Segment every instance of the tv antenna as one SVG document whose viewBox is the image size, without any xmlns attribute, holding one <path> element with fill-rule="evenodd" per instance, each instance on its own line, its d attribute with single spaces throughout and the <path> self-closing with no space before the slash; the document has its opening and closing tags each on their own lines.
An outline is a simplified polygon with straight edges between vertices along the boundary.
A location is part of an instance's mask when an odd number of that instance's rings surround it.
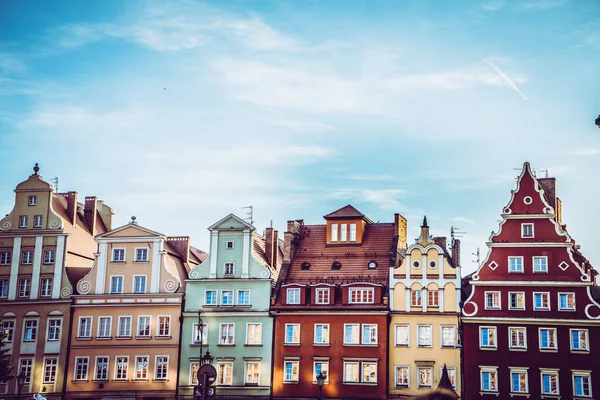
<svg viewBox="0 0 600 400">
<path fill-rule="evenodd" d="M 548 178 L 548 169 L 541 169 L 536 172 L 544 172 L 544 176 L 545 174 L 544 178 Z"/>
<path fill-rule="evenodd" d="M 55 178 L 50 179 L 50 182 L 54 184 L 55 193 L 58 193 L 58 188 L 59 178 L 57 177 L 53 177 Z"/>
<path fill-rule="evenodd" d="M 451 238 L 453 243 L 454 241 L 454 239 L 457 238 L 462 237 L 468 233 L 466 232 L 460 231 L 460 228 L 456 227 L 453 225 L 451 225 Z"/>
<path fill-rule="evenodd" d="M 477 249 L 476 253 L 473 253 L 471 254 L 477 258 L 471 262 L 473 262 L 477 263 L 478 266 L 480 266 L 480 260 L 481 262 L 480 253 L 480 247 L 477 247 Z"/>
<path fill-rule="evenodd" d="M 249 223 L 251 225 L 253 225 L 255 221 L 253 219 L 253 206 L 252 205 L 248 206 L 242 207 L 242 209 L 248 209 L 247 213 L 246 211 L 246 216 L 245 221 Z"/>
</svg>

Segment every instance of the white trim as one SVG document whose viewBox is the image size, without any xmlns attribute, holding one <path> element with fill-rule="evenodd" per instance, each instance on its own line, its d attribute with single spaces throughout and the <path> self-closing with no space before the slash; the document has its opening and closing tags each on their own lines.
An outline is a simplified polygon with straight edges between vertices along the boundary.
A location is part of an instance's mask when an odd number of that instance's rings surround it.
<svg viewBox="0 0 600 400">
<path fill-rule="evenodd" d="M 517 247 L 521 248 L 536 247 L 545 247 L 543 248 L 552 247 L 566 247 L 568 248 L 572 246 L 572 242 L 485 242 L 489 248 L 496 247 L 508 247 L 512 248 Z"/>
<path fill-rule="evenodd" d="M 39 282 L 41 270 L 41 266 L 43 261 L 43 257 L 42 253 L 43 249 L 43 236 L 36 236 L 35 243 L 33 259 L 33 263 L 31 279 L 31 288 L 30 299 L 35 301 L 38 297 L 39 291 Z"/>
<path fill-rule="evenodd" d="M 526 298 L 524 290 L 519 292 L 508 292 L 508 309 L 511 310 L 525 310 L 526 308 Z M 520 294 L 522 299 L 523 306 L 519 308 L 520 307 L 512 307 L 511 304 L 511 294 Z"/>
<path fill-rule="evenodd" d="M 470 284 L 476 286 L 582 286 L 589 287 L 593 286 L 591 282 L 587 282 L 557 281 L 471 281 Z"/>
<path fill-rule="evenodd" d="M 522 256 L 509 256 L 508 259 L 508 272 L 509 274 L 520 273 L 524 273 L 524 257 Z M 512 271 L 511 268 L 511 262 L 513 259 L 516 260 L 520 260 L 520 264 L 521 270 L 519 271 Z"/>
<path fill-rule="evenodd" d="M 136 263 L 144 263 L 149 261 L 150 251 L 148 250 L 150 250 L 148 246 L 143 246 L 145 247 L 135 247 L 134 250 L 134 257 L 133 262 Z M 144 260 L 138 260 L 138 250 L 146 250 L 146 259 Z"/>
<path fill-rule="evenodd" d="M 326 345 L 330 344 L 330 324 L 328 323 L 315 323 L 313 329 L 313 344 L 320 345 Z M 318 342 L 316 341 L 317 337 L 317 326 L 326 327 L 327 333 L 327 339 L 326 341 Z"/>
<path fill-rule="evenodd" d="M 171 323 L 172 319 L 172 315 L 168 315 L 160 314 L 162 315 L 157 315 L 156 336 L 159 337 L 171 337 L 172 324 Z M 168 334 L 164 335 L 160 335 L 160 319 L 162 318 L 168 318 Z"/>
<path fill-rule="evenodd" d="M 431 324 L 417 324 L 416 327 L 416 333 L 417 331 L 416 340 L 416 347 L 419 348 L 433 348 L 433 325 Z M 420 342 L 421 337 L 420 336 L 420 328 L 429 328 L 430 334 L 430 339 L 431 343 L 428 345 L 421 345 Z"/>
<path fill-rule="evenodd" d="M 593 371 L 587 371 L 571 370 L 572 381 L 573 395 L 577 398 L 582 398 L 580 397 L 589 398 L 593 398 L 593 392 L 592 383 L 591 372 Z M 576 395 L 575 378 L 576 376 L 585 377 L 589 378 L 589 388 L 590 392 L 589 396 L 585 395 Z"/>
<path fill-rule="evenodd" d="M 129 379 L 130 373 L 130 359 L 129 355 L 115 355 L 114 358 L 114 372 L 113 379 L 116 381 L 126 381 Z M 126 363 L 126 373 L 124 378 L 117 378 L 118 364 L 118 358 L 124 358 L 127 360 Z"/>
<path fill-rule="evenodd" d="M 134 276 L 133 274 L 132 285 L 132 293 L 135 294 L 146 294 L 147 292 L 147 285 L 148 281 L 147 276 L 146 274 L 135 274 Z M 142 291 L 136 291 L 136 278 L 138 278 L 139 277 L 143 277 L 144 279 L 144 290 Z"/>
<path fill-rule="evenodd" d="M 135 354 L 133 357 L 133 375 L 131 379 L 131 381 L 148 381 L 150 380 L 149 376 L 150 370 L 150 355 L 148 354 Z M 138 378 L 138 358 L 145 358 L 147 363 L 146 370 L 146 376 L 141 378 Z"/>
<path fill-rule="evenodd" d="M 397 387 L 404 388 L 410 388 L 411 378 L 411 366 L 409 365 L 398 365 L 394 366 L 394 387 L 399 388 Z M 398 369 L 400 369 L 401 368 L 406 368 L 408 371 L 408 375 L 407 384 L 398 384 L 397 378 L 398 376 Z"/>
<path fill-rule="evenodd" d="M 127 260 L 127 252 L 125 247 L 113 247 L 111 250 L 110 262 L 113 263 L 125 263 Z M 123 259 L 121 260 L 116 260 L 115 257 L 115 251 L 117 250 L 122 250 L 123 252 Z"/>
<path fill-rule="evenodd" d="M 218 240 L 219 232 L 220 231 L 216 230 L 211 231 L 210 244 L 211 248 L 210 253 L 210 261 L 209 278 L 213 279 L 217 279 L 217 264 L 218 244 Z"/>
<path fill-rule="evenodd" d="M 78 320 L 76 336 L 75 339 L 82 338 L 92 338 L 93 334 L 93 316 L 79 316 Z M 80 336 L 81 328 L 81 320 L 85 318 L 89 318 L 90 322 L 89 335 L 87 336 Z"/>
<path fill-rule="evenodd" d="M 263 335 L 262 322 L 247 322 L 246 325 L 246 335 L 245 344 L 248 345 L 263 345 Z M 260 326 L 260 334 L 256 343 L 249 343 L 249 325 L 255 325 Z"/>
<path fill-rule="evenodd" d="M 231 261 L 228 261 L 223 263 L 223 271 L 222 273 L 224 277 L 232 276 L 235 275 L 235 262 Z M 230 273 L 226 273 L 227 266 L 229 263 L 232 267 L 232 272 Z"/>
<path fill-rule="evenodd" d="M 150 315 L 138 315 L 137 318 L 136 328 L 135 332 L 135 336 L 131 335 L 134 337 L 142 337 L 144 338 L 153 336 L 151 334 L 152 316 Z M 148 329 L 148 335 L 141 335 L 140 332 L 140 319 L 143 318 L 149 318 Z"/>
<path fill-rule="evenodd" d="M 559 369 L 544 368 L 540 368 L 540 392 L 542 395 L 555 396 L 560 396 L 560 380 Z M 546 375 L 551 375 L 556 377 L 556 387 L 557 393 L 545 393 L 544 390 L 544 381 L 543 376 Z"/>
<path fill-rule="evenodd" d="M 127 338 L 135 336 L 133 334 L 132 336 L 133 328 L 133 320 L 132 315 L 118 315 L 117 322 L 117 331 L 115 337 L 122 338 Z M 128 336 L 124 336 L 120 335 L 121 327 L 121 318 L 129 318 L 129 334 Z"/>
<path fill-rule="evenodd" d="M 110 356 L 108 355 L 98 355 L 94 357 L 94 371 L 92 380 L 94 381 L 107 382 L 109 379 L 109 374 Z M 98 358 L 105 358 L 107 359 L 106 366 L 106 379 L 98 379 L 97 375 L 98 369 Z"/>
<path fill-rule="evenodd" d="M 152 250 L 151 275 L 150 280 L 149 292 L 154 294 L 160 292 L 161 269 L 162 263 L 164 239 L 158 238 L 152 241 L 153 245 Z"/>
<path fill-rule="evenodd" d="M 154 366 L 154 380 L 157 381 L 166 381 L 169 379 L 170 361 L 170 357 L 169 355 L 165 355 L 157 354 L 159 355 L 155 355 L 154 360 L 155 361 Z M 157 376 L 158 368 L 158 358 L 160 357 L 166 357 L 166 361 L 165 376 L 160 378 Z"/>
<path fill-rule="evenodd" d="M 234 346 L 235 344 L 235 323 L 233 322 L 225 322 L 219 324 L 219 335 L 217 345 L 226 346 Z M 231 343 L 221 343 L 221 341 L 223 330 L 222 330 L 224 325 L 232 325 L 231 332 L 227 332 L 232 334 L 227 337 L 231 336 L 233 338 L 232 339 Z"/>
<path fill-rule="evenodd" d="M 317 288 L 319 287 L 315 288 L 315 304 L 320 305 L 324 305 L 331 304 L 331 291 L 329 287 L 325 288 Z M 326 296 L 328 301 L 326 302 L 320 302 L 319 299 L 319 292 L 326 293 Z"/>
<path fill-rule="evenodd" d="M 73 371 L 73 381 L 87 381 L 89 380 L 90 368 L 90 356 L 77 356 L 74 358 Z M 78 360 L 82 359 L 80 360 L 86 360 L 86 370 L 85 377 L 81 378 L 78 378 L 77 375 Z"/>
<path fill-rule="evenodd" d="M 497 327 L 495 326 L 479 326 L 479 348 L 482 349 L 497 349 L 498 347 L 498 342 Z M 482 340 L 483 336 L 482 335 L 482 329 L 486 329 L 494 331 L 493 332 L 493 344 L 483 345 Z M 488 344 L 489 342 L 489 336 L 488 338 Z"/>
<path fill-rule="evenodd" d="M 110 275 L 109 279 L 110 287 L 108 293 L 111 294 L 124 294 L 124 284 L 125 278 L 124 280 L 124 275 Z M 119 292 L 113 292 L 113 278 L 119 278 L 119 276 L 122 280 L 121 281 L 121 291 Z"/>
<path fill-rule="evenodd" d="M 577 353 L 580 352 L 590 352 L 590 341 L 589 330 L 585 328 L 573 328 L 569 329 L 569 345 L 571 352 Z M 586 348 L 584 349 L 574 349 L 573 346 L 573 338 L 572 336 L 574 331 L 584 331 L 585 333 L 585 338 Z"/>
<path fill-rule="evenodd" d="M 204 293 L 204 304 L 202 305 L 209 306 L 218 306 L 219 302 L 219 294 L 218 290 L 211 289 L 209 290 L 205 290 Z M 208 300 L 208 293 L 211 292 L 215 294 L 214 299 L 215 297 L 215 302 L 213 303 L 208 303 L 207 298 Z"/>
<path fill-rule="evenodd" d="M 301 324 L 299 323 L 286 323 L 284 326 L 284 344 L 300 344 L 301 328 Z M 297 326 L 298 328 L 298 340 L 296 341 L 288 341 L 288 334 L 287 336 L 288 331 L 288 327 L 295 327 Z M 292 338 L 293 340 L 293 336 L 292 334 Z"/>
<path fill-rule="evenodd" d="M 97 326 L 97 333 L 96 338 L 110 338 L 112 335 L 112 316 L 101 315 L 97 317 L 98 321 Z M 102 318 L 107 318 L 109 319 L 108 330 L 108 335 L 102 336 L 100 334 L 101 323 L 100 322 Z"/>
<path fill-rule="evenodd" d="M 417 366 L 417 372 L 416 376 L 417 380 L 417 387 L 420 388 L 431 388 L 433 387 L 434 377 L 434 368 L 431 366 Z M 430 380 L 429 384 L 421 384 L 420 379 L 420 370 L 430 370 Z"/>
<path fill-rule="evenodd" d="M 526 222 L 528 223 L 521 223 L 521 238 L 524 239 L 530 239 L 535 238 L 535 224 L 531 222 Z M 524 235 L 526 226 L 531 226 L 531 234 L 530 236 L 526 236 Z"/>
<path fill-rule="evenodd" d="M 239 306 L 250 306 L 251 304 L 251 290 L 249 289 L 239 289 L 236 291 L 236 295 L 235 304 Z M 241 292 L 246 292 L 247 294 L 247 303 L 240 303 L 239 300 L 240 297 L 239 296 Z"/>
<path fill-rule="evenodd" d="M 558 343 L 557 328 L 551 327 L 538 327 L 538 349 L 541 350 L 554 350 L 558 351 Z M 552 347 L 542 347 L 542 330 L 554 331 L 553 332 L 554 342 L 554 346 Z"/>
<path fill-rule="evenodd" d="M 374 304 L 375 302 L 375 297 L 374 288 L 354 287 L 348 289 L 348 303 L 351 304 Z M 361 292 L 360 296 L 361 300 L 359 301 L 353 301 L 352 298 L 353 292 L 357 292 L 357 290 Z M 364 296 L 367 300 L 369 296 L 368 294 L 364 295 L 364 293 L 370 293 L 371 301 L 362 301 L 362 300 Z"/>
<path fill-rule="evenodd" d="M 511 391 L 509 392 L 516 394 L 528 394 L 529 392 L 528 368 L 529 367 L 509 367 L 509 371 L 510 387 Z M 515 390 L 513 378 L 512 375 L 514 374 L 525 374 L 525 391 Z"/>
<path fill-rule="evenodd" d="M 296 288 L 286 288 L 286 300 L 285 304 L 290 305 L 296 305 L 301 304 L 301 298 L 300 300 L 301 294 L 300 286 Z M 289 297 L 290 291 L 292 291 L 295 293 L 297 290 L 297 302 L 290 302 L 290 295 Z"/>
<path fill-rule="evenodd" d="M 486 366 L 479 366 L 480 372 L 480 390 L 485 393 L 498 393 L 498 367 Z M 483 373 L 492 373 L 495 375 L 494 382 L 495 386 L 494 390 L 485 390 L 483 384 Z"/>
<path fill-rule="evenodd" d="M 411 338 L 410 329 L 410 324 L 394 324 L 394 346 L 397 347 L 410 347 L 411 343 L 410 336 Z M 408 332 L 407 339 L 407 343 L 405 344 L 398 344 L 398 335 L 397 328 L 400 327 L 406 327 Z"/>
<path fill-rule="evenodd" d="M 441 324 L 440 327 L 440 348 L 455 348 L 457 344 L 458 334 L 458 329 L 457 325 L 449 324 Z M 444 345 L 443 342 L 443 332 L 444 328 L 452 328 L 454 332 L 454 343 L 451 345 Z"/>
<path fill-rule="evenodd" d="M 501 293 L 503 292 L 499 291 L 484 291 L 484 309 L 487 310 L 501 310 L 502 308 Z M 487 298 L 488 294 L 492 295 L 496 294 L 498 295 L 498 299 L 497 306 L 493 305 L 492 306 L 488 306 Z"/>
<path fill-rule="evenodd" d="M 550 292 L 533 292 L 533 310 L 536 311 L 551 311 L 551 303 Z M 547 298 L 547 302 L 548 306 L 546 307 L 537 307 L 536 304 L 536 295 L 545 295 Z"/>
<path fill-rule="evenodd" d="M 527 335 L 527 328 L 524 326 L 509 326 L 507 331 L 508 335 L 508 348 L 511 349 L 516 349 L 525 350 L 528 348 Z M 515 345 L 514 347 L 512 344 L 512 334 L 511 330 L 513 330 L 514 329 L 523 330 L 523 339 L 524 345 L 522 346 Z"/>
<path fill-rule="evenodd" d="M 235 248 L 235 241 L 233 240 L 227 240 L 225 244 L 225 249 L 227 250 L 231 250 Z M 229 245 L 231 242 L 231 248 Z"/>
<path fill-rule="evenodd" d="M 251 248 L 251 240 L 250 233 L 251 233 L 250 229 L 243 229 L 243 242 L 242 261 L 242 265 L 241 278 L 249 278 L 249 262 L 251 255 L 250 246 Z M 234 274 L 235 272 L 235 265 L 234 267 Z"/>
<path fill-rule="evenodd" d="M 557 294 L 558 308 L 559 311 L 575 311 L 576 309 L 576 297 L 575 292 L 558 292 Z M 572 295 L 573 297 L 573 307 L 571 308 L 562 308 L 561 305 L 561 295 Z"/>
<path fill-rule="evenodd" d="M 220 300 L 219 305 L 224 306 L 230 307 L 235 305 L 235 290 L 231 289 L 227 289 L 223 290 L 223 288 L 220 292 L 221 296 L 220 295 Z M 224 294 L 227 293 L 231 293 L 231 302 L 227 304 L 223 301 L 224 299 Z"/>
<path fill-rule="evenodd" d="M 537 274 L 544 273 L 548 273 L 548 267 L 549 269 L 548 261 L 548 257 L 546 256 L 532 256 L 532 273 Z M 546 269 L 545 271 L 536 271 L 535 268 L 535 263 L 536 259 L 545 259 L 545 263 Z"/>
<path fill-rule="evenodd" d="M 55 261 L 54 265 L 53 278 L 52 299 L 60 299 L 62 282 L 63 260 L 64 256 L 65 244 L 65 236 L 58 236 L 56 246 Z"/>
<path fill-rule="evenodd" d="M 244 384 L 247 385 L 259 385 L 261 380 L 261 364 L 263 364 L 259 361 L 255 361 L 247 360 L 249 361 L 244 361 Z M 249 364 L 256 364 L 258 367 L 258 373 L 257 382 L 249 382 L 247 381 L 248 375 L 248 368 Z M 248 386 L 251 387 L 253 386 Z"/>
<path fill-rule="evenodd" d="M 376 286 L 381 287 L 385 286 L 383 284 L 367 282 L 352 282 L 350 283 L 342 284 L 339 286 L 344 287 L 345 287 L 357 285 L 363 286 L 367 285 L 368 286 Z"/>
</svg>

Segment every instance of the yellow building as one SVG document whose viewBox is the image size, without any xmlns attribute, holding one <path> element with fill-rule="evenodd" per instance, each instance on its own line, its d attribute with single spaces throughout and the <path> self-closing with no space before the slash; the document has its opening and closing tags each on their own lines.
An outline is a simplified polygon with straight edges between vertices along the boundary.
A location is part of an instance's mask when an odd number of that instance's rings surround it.
<svg viewBox="0 0 600 400">
<path fill-rule="evenodd" d="M 391 398 L 409 398 L 423 394 L 438 387 L 443 367 L 447 366 L 449 378 L 458 393 L 460 393 L 460 354 L 458 325 L 459 321 L 460 286 L 459 241 L 455 240 L 452 247 L 452 256 L 446 251 L 446 237 L 431 237 L 425 216 L 421 230 L 421 235 L 406 251 L 406 255 L 399 267 L 390 269 L 390 294 L 391 314 L 389 360 L 389 390 Z"/>
</svg>

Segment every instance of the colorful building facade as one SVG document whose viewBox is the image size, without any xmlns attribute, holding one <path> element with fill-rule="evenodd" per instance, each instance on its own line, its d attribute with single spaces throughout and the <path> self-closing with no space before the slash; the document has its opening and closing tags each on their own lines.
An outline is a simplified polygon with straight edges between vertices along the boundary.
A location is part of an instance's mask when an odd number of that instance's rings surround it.
<svg viewBox="0 0 600 400">
<path fill-rule="evenodd" d="M 210 233 L 210 252 L 207 259 L 191 271 L 186 287 L 186 297 L 181 344 L 181 359 L 179 367 L 179 378 L 180 396 L 191 399 L 193 390 L 198 383 L 196 377 L 200 359 L 201 341 L 203 354 L 208 350 L 214 358 L 213 363 L 217 371 L 216 383 L 216 396 L 229 399 L 244 398 L 269 398 L 271 391 L 271 372 L 273 320 L 269 312 L 270 299 L 273 283 L 277 278 L 283 254 L 280 248 L 277 231 L 268 228 L 264 237 L 256 232 L 254 227 L 231 213 L 208 228 Z M 200 338 L 199 319 L 202 318 L 202 338 Z"/>
<path fill-rule="evenodd" d="M 509 201 L 502 211 L 499 230 L 490 236 L 488 255 L 476 272 L 465 279 L 464 289 L 466 297 L 463 309 L 465 394 L 468 399 L 527 397 L 535 399 L 550 398 L 577 399 L 596 398 L 600 390 L 600 296 L 594 282 L 597 273 L 583 256 L 561 220 L 561 200 L 556 196 L 555 178 L 537 178 L 526 162 Z"/>
<path fill-rule="evenodd" d="M 39 169 L 36 163 L 33 174 L 26 180 L 15 187 L 15 206 L 8 215 L 0 220 L 0 317 L 6 337 L 5 345 L 12 357 L 13 375 L 23 374 L 25 378 L 21 392 L 25 395 L 29 393 L 40 393 L 48 399 L 59 399 L 62 395 L 65 383 L 64 367 L 67 363 L 69 328 L 71 321 L 71 296 L 74 290 L 70 279 L 75 279 L 91 265 L 96 247 L 93 235 L 103 232 L 111 227 L 112 210 L 94 197 L 85 197 L 85 204 L 77 203 L 77 192 L 55 193 L 53 187 L 38 174 Z M 5 383 L 0 383 L 0 397 L 16 399 L 18 390 L 17 379 L 12 379 Z"/>
<path fill-rule="evenodd" d="M 389 268 L 396 268 L 399 258 L 398 248 L 406 246 L 406 220 L 397 213 L 392 223 L 375 223 L 349 205 L 324 216 L 325 225 L 305 225 L 302 220 L 289 221 L 285 239 L 284 263 L 271 308 L 275 316 L 274 362 L 273 373 L 273 398 L 281 399 L 300 398 L 317 398 L 321 392 L 316 382 L 319 374 L 326 376 L 322 394 L 329 399 L 387 399 L 388 339 L 388 278 Z"/>
<path fill-rule="evenodd" d="M 391 313 L 389 355 L 389 390 L 391 398 L 408 398 L 422 395 L 437 387 L 440 383 L 444 366 L 446 366 L 450 384 L 459 394 L 461 385 L 460 372 L 459 319 L 461 295 L 461 271 L 459 255 L 460 247 L 458 239 L 453 241 L 451 256 L 446 249 L 446 237 L 431 237 L 426 217 L 424 218 L 420 236 L 406 251 L 406 255 L 397 268 L 390 268 L 390 297 Z"/>
</svg>

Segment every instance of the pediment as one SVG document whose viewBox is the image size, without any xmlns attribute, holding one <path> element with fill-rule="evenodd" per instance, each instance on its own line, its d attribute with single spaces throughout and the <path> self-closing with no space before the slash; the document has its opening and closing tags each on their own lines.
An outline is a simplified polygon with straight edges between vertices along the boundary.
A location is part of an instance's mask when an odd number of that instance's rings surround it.
<svg viewBox="0 0 600 400">
<path fill-rule="evenodd" d="M 247 229 L 254 230 L 255 228 L 250 224 L 245 221 L 232 213 L 217 222 L 209 227 L 209 231 L 218 230 L 242 230 Z"/>
<path fill-rule="evenodd" d="M 108 239 L 108 238 L 137 237 L 160 237 L 164 236 L 162 234 L 132 223 L 128 224 L 120 227 L 97 236 L 97 238 Z"/>
</svg>

